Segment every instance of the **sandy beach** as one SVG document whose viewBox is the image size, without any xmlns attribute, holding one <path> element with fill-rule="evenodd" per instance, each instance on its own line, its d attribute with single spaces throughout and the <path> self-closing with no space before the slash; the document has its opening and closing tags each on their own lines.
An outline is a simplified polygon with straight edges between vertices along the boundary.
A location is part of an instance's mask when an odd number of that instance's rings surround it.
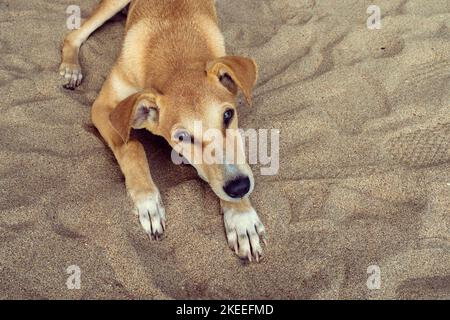
<svg viewBox="0 0 450 320">
<path fill-rule="evenodd" d="M 254 57 L 260 68 L 260 78 L 254 94 L 254 107 L 240 109 L 240 125 L 244 128 L 280 129 L 280 172 L 273 176 L 261 176 L 260 165 L 253 166 L 257 185 L 251 199 L 266 227 L 269 240 L 262 263 L 249 265 L 237 259 L 227 246 L 218 199 L 190 165 L 175 166 L 170 160 L 170 149 L 165 142 L 144 132 L 135 132 L 145 144 L 154 180 L 160 189 L 168 217 L 168 229 L 163 242 L 151 242 L 142 231 L 126 193 L 123 177 L 110 150 L 105 145 L 90 121 L 90 108 L 120 51 L 126 16 L 119 14 L 93 34 L 81 50 L 80 57 L 85 76 L 81 87 L 74 91 L 63 90 L 58 70 L 62 40 L 68 32 L 66 8 L 74 3 L 81 6 L 83 19 L 89 16 L 97 0 L 0 0 L 0 269 L 0 299 L 410 299 L 450 299 L 450 2 L 446 0 L 315 0 L 217 0 L 221 27 L 226 39 L 228 53 Z M 381 30 L 370 30 L 366 24 L 370 4 L 379 5 L 382 15 Z M 67 267 L 77 265 L 81 271 L 81 290 L 67 289 Z M 369 266 L 379 266 L 382 284 L 375 290 L 367 286 Z"/>
</svg>

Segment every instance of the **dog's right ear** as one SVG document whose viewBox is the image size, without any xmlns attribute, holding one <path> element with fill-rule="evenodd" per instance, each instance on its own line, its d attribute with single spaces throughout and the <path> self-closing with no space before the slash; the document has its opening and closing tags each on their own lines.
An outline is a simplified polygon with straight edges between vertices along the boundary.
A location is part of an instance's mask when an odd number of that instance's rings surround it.
<svg viewBox="0 0 450 320">
<path fill-rule="evenodd" d="M 159 108 L 157 104 L 157 95 L 152 92 L 140 92 L 130 96 L 118 104 L 111 114 L 109 118 L 112 126 L 126 144 L 129 140 L 131 129 L 141 129 L 158 123 L 159 115 Z"/>
</svg>

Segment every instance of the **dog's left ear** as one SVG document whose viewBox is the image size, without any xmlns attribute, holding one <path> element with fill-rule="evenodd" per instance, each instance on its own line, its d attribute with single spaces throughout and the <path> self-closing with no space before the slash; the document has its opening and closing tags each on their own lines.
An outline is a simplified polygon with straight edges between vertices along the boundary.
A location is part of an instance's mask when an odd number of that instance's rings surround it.
<svg viewBox="0 0 450 320">
<path fill-rule="evenodd" d="M 226 56 L 215 60 L 208 63 L 207 68 L 207 74 L 210 76 L 217 77 L 223 86 L 225 86 L 228 90 L 234 94 L 238 94 L 238 88 L 242 91 L 248 104 L 251 105 L 252 101 L 252 91 L 257 81 L 258 73 L 258 69 L 254 60 L 248 58 L 236 56 Z"/>
<path fill-rule="evenodd" d="M 129 140 L 131 129 L 141 129 L 158 123 L 159 117 L 159 108 L 157 104 L 157 95 L 152 92 L 141 92 L 132 95 L 119 103 L 111 113 L 109 118 L 113 127 L 126 144 Z"/>
</svg>

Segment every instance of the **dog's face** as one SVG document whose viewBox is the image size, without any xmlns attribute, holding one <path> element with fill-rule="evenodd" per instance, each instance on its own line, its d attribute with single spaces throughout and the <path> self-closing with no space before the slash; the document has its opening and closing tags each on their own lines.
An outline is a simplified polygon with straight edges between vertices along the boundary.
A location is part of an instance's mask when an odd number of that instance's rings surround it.
<svg viewBox="0 0 450 320">
<path fill-rule="evenodd" d="M 240 134 L 238 130 L 238 115 L 236 107 L 236 97 L 240 90 L 251 105 L 251 93 L 257 78 L 257 68 L 253 60 L 240 57 L 224 57 L 208 64 L 205 68 L 186 68 L 173 75 L 161 94 L 152 90 L 134 94 L 120 103 L 109 117 L 113 126 L 125 142 L 128 141 L 131 128 L 140 129 L 144 128 L 155 134 L 163 137 L 173 148 L 196 168 L 200 177 L 208 182 L 217 196 L 226 201 L 237 201 L 247 196 L 252 192 L 254 184 L 253 174 L 245 159 L 245 155 Z"/>
</svg>

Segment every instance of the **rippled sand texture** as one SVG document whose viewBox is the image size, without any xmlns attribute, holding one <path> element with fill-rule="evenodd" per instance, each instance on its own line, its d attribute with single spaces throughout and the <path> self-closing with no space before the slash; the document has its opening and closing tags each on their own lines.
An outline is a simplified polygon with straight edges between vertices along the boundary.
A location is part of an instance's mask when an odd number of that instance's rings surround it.
<svg viewBox="0 0 450 320">
<path fill-rule="evenodd" d="M 450 298 L 450 2 L 446 0 L 378 0 L 383 16 L 381 31 L 366 29 L 366 10 L 372 1 L 354 0 L 218 0 L 218 8 L 230 53 L 254 56 L 262 68 L 253 108 L 240 110 L 243 128 L 281 128 L 281 170 L 278 176 L 262 177 L 256 165 L 257 186 L 252 199 L 268 229 L 270 240 L 264 261 L 258 265 L 242 265 L 227 248 L 217 199 L 189 166 L 177 167 L 170 162 L 170 151 L 164 143 L 146 134 L 139 134 L 146 143 L 154 177 L 160 187 L 169 217 L 167 237 L 162 243 L 149 242 L 132 213 L 119 167 L 91 125 L 89 110 L 119 51 L 125 18 L 120 15 L 96 32 L 82 49 L 81 58 L 86 80 L 76 92 L 65 91 L 57 73 L 61 42 L 65 34 L 66 6 L 80 1 L 85 17 L 97 1 L 0 0 L 0 298 L 375 298 Z M 66 267 L 77 264 L 82 270 L 82 290 L 66 289 Z M 380 265 L 382 276 L 381 290 L 369 290 L 366 285 L 369 265 Z"/>
</svg>

